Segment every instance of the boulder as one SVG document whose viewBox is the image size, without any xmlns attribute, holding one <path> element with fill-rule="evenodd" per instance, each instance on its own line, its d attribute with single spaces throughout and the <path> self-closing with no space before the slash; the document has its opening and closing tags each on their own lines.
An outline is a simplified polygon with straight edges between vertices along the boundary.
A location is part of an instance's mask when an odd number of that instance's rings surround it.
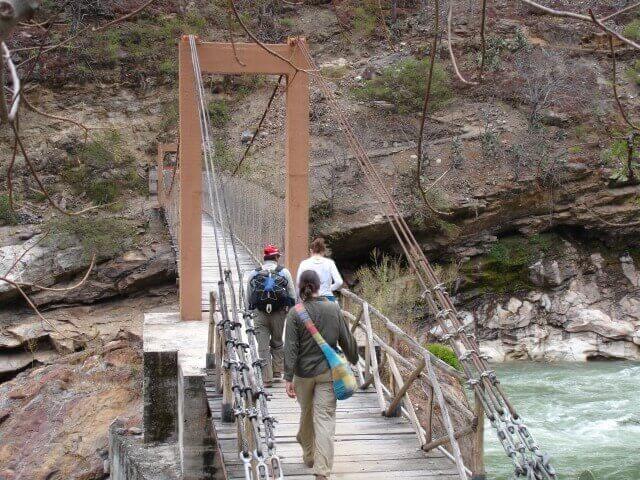
<svg viewBox="0 0 640 480">
<path fill-rule="evenodd" d="M 567 323 L 563 326 L 567 332 L 592 332 L 604 337 L 612 339 L 630 339 L 633 334 L 633 328 L 629 323 L 616 321 L 612 320 L 611 317 L 600 310 L 594 309 L 575 309 L 568 312 L 567 317 Z"/>
</svg>

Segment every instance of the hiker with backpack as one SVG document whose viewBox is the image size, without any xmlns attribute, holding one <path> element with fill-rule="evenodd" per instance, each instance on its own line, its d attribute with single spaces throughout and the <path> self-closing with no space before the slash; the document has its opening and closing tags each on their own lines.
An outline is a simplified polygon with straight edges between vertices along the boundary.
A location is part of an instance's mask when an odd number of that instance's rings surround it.
<svg viewBox="0 0 640 480">
<path fill-rule="evenodd" d="M 247 294 L 248 308 L 255 312 L 255 332 L 258 344 L 259 356 L 264 362 L 262 372 L 265 386 L 269 386 L 275 381 L 280 381 L 283 370 L 283 332 L 286 314 L 290 306 L 294 305 L 296 296 L 294 283 L 290 272 L 279 264 L 280 252 L 275 245 L 266 245 L 263 252 L 264 263 L 250 273 L 247 282 Z"/>
<path fill-rule="evenodd" d="M 313 470 L 316 480 L 329 480 L 333 464 L 336 415 L 336 401 L 348 398 L 356 390 L 356 382 L 348 362 L 355 365 L 358 360 L 358 347 L 338 304 L 320 296 L 320 278 L 314 270 L 308 270 L 300 273 L 298 286 L 301 302 L 290 309 L 286 319 L 285 356 L 284 360 L 286 392 L 290 398 L 296 398 L 301 408 L 299 428 L 296 439 L 302 447 L 304 463 Z M 342 351 L 337 350 L 338 344 Z"/>
<path fill-rule="evenodd" d="M 310 257 L 301 262 L 297 272 L 297 283 L 300 284 L 300 277 L 303 272 L 308 270 L 312 270 L 316 272 L 320 279 L 320 287 L 319 294 L 329 300 L 335 302 L 336 300 L 334 292 L 340 289 L 344 283 L 335 263 L 333 260 L 325 256 L 327 253 L 327 247 L 324 239 L 320 237 L 312 241 L 310 248 Z"/>
</svg>

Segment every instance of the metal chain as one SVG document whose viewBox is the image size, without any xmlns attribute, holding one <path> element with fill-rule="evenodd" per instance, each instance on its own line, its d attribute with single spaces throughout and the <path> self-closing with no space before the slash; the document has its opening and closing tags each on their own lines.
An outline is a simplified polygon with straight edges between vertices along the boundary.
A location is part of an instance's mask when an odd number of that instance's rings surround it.
<svg viewBox="0 0 640 480">
<path fill-rule="evenodd" d="M 387 186 L 376 169 L 343 113 L 334 93 L 321 75 L 314 75 L 322 92 L 337 120 L 364 174 L 370 189 L 384 209 L 384 213 L 408 260 L 424 292 L 424 296 L 440 327 L 444 333 L 443 340 L 449 343 L 461 361 L 469 385 L 481 399 L 483 407 L 491 424 L 496 431 L 505 451 L 514 463 L 516 475 L 522 476 L 529 475 L 538 480 L 555 480 L 556 474 L 546 455 L 542 454 L 527 428 L 504 392 L 494 372 L 489 368 L 485 357 L 481 355 L 477 341 L 462 322 L 448 294 L 443 287 L 394 201 Z M 298 40 L 297 44 L 311 66 L 317 71 L 317 67 L 304 41 Z"/>
<path fill-rule="evenodd" d="M 237 212 L 228 203 L 225 183 L 214 162 L 215 153 L 211 136 L 212 129 L 205 105 L 205 96 L 195 37 L 189 36 L 191 49 L 206 171 L 206 183 L 209 199 L 209 211 L 215 223 L 220 226 L 220 236 L 214 224 L 214 237 L 219 268 L 220 280 L 218 284 L 219 306 L 222 318 L 218 326 L 224 338 L 225 352 L 224 368 L 228 370 L 233 394 L 234 410 L 238 433 L 239 453 L 247 480 L 284 479 L 279 458 L 276 453 L 275 420 L 270 414 L 267 405 L 268 395 L 264 388 L 261 369 L 264 362 L 259 356 L 253 320 L 246 308 L 242 279 L 242 271 L 232 221 Z M 220 249 L 221 245 L 224 252 L 225 269 Z M 231 242 L 231 251 L 228 247 L 227 241 Z M 229 254 L 233 255 L 233 265 Z M 236 280 L 238 286 L 237 293 L 235 285 Z M 245 326 L 244 336 L 241 328 Z"/>
</svg>

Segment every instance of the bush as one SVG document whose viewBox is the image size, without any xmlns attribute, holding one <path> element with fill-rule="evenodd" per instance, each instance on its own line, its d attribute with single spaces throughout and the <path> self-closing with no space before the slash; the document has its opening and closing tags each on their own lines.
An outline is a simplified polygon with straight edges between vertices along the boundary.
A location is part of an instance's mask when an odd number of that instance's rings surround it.
<svg viewBox="0 0 640 480">
<path fill-rule="evenodd" d="M 634 82 L 635 84 L 640 85 L 640 60 L 636 60 L 631 67 L 627 70 L 626 74 L 630 81 Z"/>
<path fill-rule="evenodd" d="M 354 93 L 357 98 L 369 100 L 380 100 L 392 103 L 399 113 L 408 113 L 420 111 L 423 104 L 424 91 L 430 63 L 429 59 L 419 60 L 410 58 L 384 69 L 381 75 L 365 82 L 363 86 L 355 89 Z M 446 73 L 442 67 L 436 64 L 433 73 L 431 97 L 430 105 L 432 110 L 442 107 L 452 96 Z"/>
<path fill-rule="evenodd" d="M 636 41 L 640 41 L 640 19 L 635 19 L 624 27 L 623 32 L 624 36 Z"/>
<path fill-rule="evenodd" d="M 480 259 L 480 263 L 475 266 L 480 268 L 475 270 L 471 263 L 466 264 L 463 268 L 465 275 L 475 277 L 482 291 L 501 294 L 512 293 L 533 288 L 529 275 L 529 266 L 544 254 L 551 255 L 556 255 L 562 250 L 562 241 L 556 234 L 548 233 L 542 233 L 529 238 L 514 236 L 501 239 L 493 245 L 486 258 Z"/>
<path fill-rule="evenodd" d="M 84 216 L 59 216 L 50 220 L 49 227 L 52 233 L 48 242 L 59 248 L 67 248 L 79 244 L 83 247 L 83 256 L 88 259 L 95 254 L 99 260 L 112 258 L 129 248 L 133 243 L 133 234 L 135 226 L 132 222 L 119 218 L 104 218 Z"/>
<path fill-rule="evenodd" d="M 9 198 L 7 194 L 0 194 L 0 225 L 16 225 L 18 222 L 18 216 L 15 211 L 10 208 L 9 202 Z"/>
<path fill-rule="evenodd" d="M 63 178 L 72 188 L 76 194 L 85 193 L 90 200 L 99 205 L 111 203 L 126 193 L 132 192 L 145 193 L 147 186 L 145 180 L 138 175 L 136 160 L 123 146 L 120 134 L 116 131 L 112 131 L 80 147 L 76 153 L 72 155 L 63 174 Z"/>
<path fill-rule="evenodd" d="M 381 312 L 399 321 L 400 325 L 410 323 L 415 319 L 414 307 L 421 301 L 417 283 L 407 270 L 403 268 L 399 260 L 374 250 L 371 255 L 373 265 L 368 267 L 362 267 L 355 273 L 358 281 L 358 294 L 368 301 Z"/>
<path fill-rule="evenodd" d="M 461 371 L 462 367 L 460 362 L 455 353 L 451 348 L 445 345 L 437 343 L 432 343 L 427 346 L 427 350 L 435 356 L 443 361 L 455 369 Z"/>
<path fill-rule="evenodd" d="M 85 47 L 77 49 L 79 57 L 76 68 L 83 73 L 80 79 L 89 80 L 95 75 L 96 68 L 111 68 L 121 64 L 123 75 L 132 80 L 138 82 L 149 75 L 163 75 L 173 79 L 177 79 L 177 44 L 182 34 L 203 34 L 207 21 L 201 16 L 194 13 L 180 16 L 143 17 L 117 25 L 107 31 L 87 36 Z"/>
<path fill-rule="evenodd" d="M 227 123 L 231 117 L 229 110 L 229 106 L 225 100 L 212 100 L 208 106 L 208 111 L 212 126 L 216 128 L 223 128 Z"/>
</svg>

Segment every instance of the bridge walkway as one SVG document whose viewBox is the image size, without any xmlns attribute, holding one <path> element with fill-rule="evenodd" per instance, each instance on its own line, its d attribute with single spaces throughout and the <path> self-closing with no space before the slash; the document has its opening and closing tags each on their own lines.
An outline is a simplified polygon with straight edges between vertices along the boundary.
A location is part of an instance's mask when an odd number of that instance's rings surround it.
<svg viewBox="0 0 640 480">
<path fill-rule="evenodd" d="M 332 480 L 377 480 L 399 478 L 423 478 L 431 480 L 454 480 L 458 477 L 454 463 L 440 451 L 436 449 L 426 453 L 419 448 L 415 430 L 404 417 L 390 418 L 382 417 L 374 388 L 358 392 L 350 400 L 338 402 L 336 426 L 335 460 Z M 277 419 L 276 430 L 277 451 L 282 463 L 285 478 L 293 480 L 313 479 L 312 470 L 302 463 L 302 451 L 295 438 L 300 410 L 297 402 L 287 397 L 282 382 L 267 389 L 272 396 L 269 402 L 269 412 Z M 212 420 L 223 456 L 228 479 L 245 479 L 244 470 L 238 454 L 238 443 L 235 423 L 222 423 L 221 412 L 222 396 L 212 388 L 207 387 L 207 394 Z M 214 228 L 222 236 L 222 231 L 206 213 L 202 215 L 203 244 L 202 248 L 203 280 L 203 311 L 209 311 L 208 292 L 217 289 L 219 274 L 214 238 Z M 236 244 L 243 276 L 256 266 L 250 255 L 241 245 Z M 227 238 L 228 249 L 232 248 Z M 229 258 L 234 258 L 230 249 Z"/>
</svg>

